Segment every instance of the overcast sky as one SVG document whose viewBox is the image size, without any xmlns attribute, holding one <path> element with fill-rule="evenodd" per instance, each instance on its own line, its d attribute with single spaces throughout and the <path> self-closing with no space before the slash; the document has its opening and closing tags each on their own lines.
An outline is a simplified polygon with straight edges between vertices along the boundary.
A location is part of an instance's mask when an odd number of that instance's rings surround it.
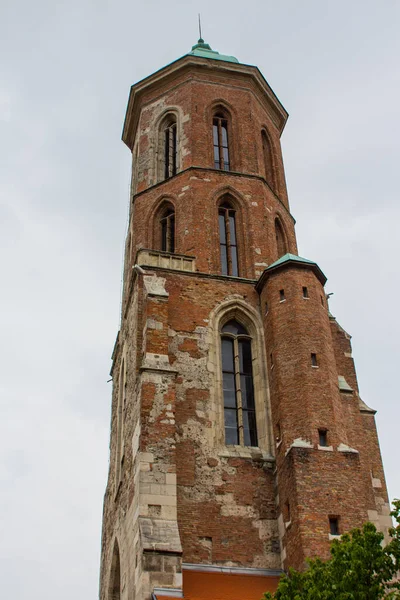
<svg viewBox="0 0 400 600">
<path fill-rule="evenodd" d="M 377 421 L 391 499 L 400 496 L 399 438 L 400 404 L 397 390 L 399 370 L 399 284 L 398 271 L 400 96 L 399 54 L 400 0 L 266 0 L 196 1 L 126 0 L 3 0 L 0 9 L 0 248 L 1 273 L 0 486 L 0 576 L 2 597 L 14 600 L 93 600 L 97 598 L 102 504 L 107 474 L 111 387 L 109 380 L 110 356 L 118 328 L 123 244 L 126 229 L 130 175 L 130 154 L 120 138 L 130 85 L 186 53 L 197 40 L 197 11 L 202 11 L 203 37 L 218 51 L 237 56 L 242 63 L 257 64 L 290 115 L 282 140 L 291 208 L 296 219 L 300 255 L 316 260 L 328 278 L 327 292 L 334 292 L 330 308 L 344 328 L 351 333 L 362 399 L 378 410 Z"/>
</svg>

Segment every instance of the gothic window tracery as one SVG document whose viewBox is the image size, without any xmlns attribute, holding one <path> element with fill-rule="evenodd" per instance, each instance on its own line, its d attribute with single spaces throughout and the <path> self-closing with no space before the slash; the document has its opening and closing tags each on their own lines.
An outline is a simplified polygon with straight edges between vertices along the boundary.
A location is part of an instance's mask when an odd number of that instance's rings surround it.
<svg viewBox="0 0 400 600">
<path fill-rule="evenodd" d="M 163 209 L 160 214 L 159 219 L 159 225 L 160 247 L 162 251 L 174 253 L 175 249 L 175 210 L 172 205 L 168 204 Z"/>
<path fill-rule="evenodd" d="M 251 339 L 246 329 L 235 320 L 231 320 L 222 327 L 221 334 L 221 343 L 224 411 L 225 435 L 225 443 L 229 445 L 258 446 L 257 434 L 252 361 Z"/>
<path fill-rule="evenodd" d="M 162 122 L 160 129 L 160 144 L 159 148 L 160 166 L 160 179 L 165 180 L 177 174 L 178 166 L 178 150 L 177 127 L 177 121 L 175 115 L 169 114 Z"/>
<path fill-rule="evenodd" d="M 223 275 L 239 276 L 238 261 L 237 236 L 236 227 L 236 219 L 235 210 L 229 202 L 225 201 L 219 208 L 219 230 L 220 250 L 221 270 Z"/>
<path fill-rule="evenodd" d="M 228 138 L 228 117 L 220 111 L 213 116 L 213 140 L 214 162 L 214 168 L 222 170 L 229 171 L 230 169 L 229 145 Z"/>
</svg>

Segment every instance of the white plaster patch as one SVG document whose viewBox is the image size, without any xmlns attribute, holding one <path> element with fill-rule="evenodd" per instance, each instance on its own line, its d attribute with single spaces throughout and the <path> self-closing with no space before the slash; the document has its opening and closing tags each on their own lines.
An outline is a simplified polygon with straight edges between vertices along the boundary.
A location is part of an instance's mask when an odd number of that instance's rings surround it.
<svg viewBox="0 0 400 600">
<path fill-rule="evenodd" d="M 342 452 L 355 453 L 359 454 L 358 450 L 352 448 L 345 444 L 341 443 L 338 447 L 338 451 Z"/>
<path fill-rule="evenodd" d="M 285 454 L 286 456 L 292 447 L 305 448 L 313 448 L 313 447 L 312 443 L 307 440 L 305 440 L 301 438 L 296 438 L 292 443 L 290 447 L 286 450 Z"/>
<path fill-rule="evenodd" d="M 259 248 L 255 248 L 255 250 L 256 254 L 260 255 L 261 253 L 261 249 Z"/>
<path fill-rule="evenodd" d="M 156 275 L 150 276 L 145 275 L 143 278 L 145 288 L 148 295 L 166 297 L 170 296 L 165 289 L 165 285 L 166 279 L 161 277 L 157 277 Z"/>
<path fill-rule="evenodd" d="M 258 206 L 258 203 L 255 201 L 253 201 L 251 202 L 252 206 Z"/>
</svg>

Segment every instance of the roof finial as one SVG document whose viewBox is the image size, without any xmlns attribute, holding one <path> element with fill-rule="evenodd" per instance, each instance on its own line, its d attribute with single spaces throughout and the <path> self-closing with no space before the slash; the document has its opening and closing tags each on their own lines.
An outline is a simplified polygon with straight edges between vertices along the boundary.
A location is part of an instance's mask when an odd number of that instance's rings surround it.
<svg viewBox="0 0 400 600">
<path fill-rule="evenodd" d="M 202 37 L 201 24 L 201 18 L 200 13 L 198 13 L 198 17 L 199 33 L 199 38 L 198 43 L 204 43 L 204 41 Z"/>
</svg>

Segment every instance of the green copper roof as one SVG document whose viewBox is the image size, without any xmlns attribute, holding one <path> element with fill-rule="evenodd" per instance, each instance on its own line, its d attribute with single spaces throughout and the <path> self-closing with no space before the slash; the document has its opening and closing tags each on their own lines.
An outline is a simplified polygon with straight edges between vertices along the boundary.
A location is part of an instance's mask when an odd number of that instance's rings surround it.
<svg viewBox="0 0 400 600">
<path fill-rule="evenodd" d="M 312 264 L 316 264 L 316 263 L 312 261 L 302 257 L 288 253 L 281 257 L 276 261 L 270 265 L 269 265 L 267 269 L 272 269 L 272 268 L 284 263 L 288 261 L 292 261 L 300 263 Z"/>
<path fill-rule="evenodd" d="M 305 264 L 311 270 L 313 271 L 323 286 L 325 285 L 327 278 L 316 263 L 310 260 L 293 254 L 287 253 L 279 258 L 279 259 L 267 267 L 263 272 L 260 278 L 256 284 L 256 290 L 260 293 L 267 279 L 276 272 L 286 268 L 286 266 L 291 267 L 304 268 Z"/>
<path fill-rule="evenodd" d="M 228 62 L 239 63 L 238 59 L 232 56 L 227 55 L 223 55 L 216 51 L 211 49 L 210 45 L 204 42 L 203 38 L 200 38 L 197 44 L 193 46 L 191 51 L 187 54 L 205 58 L 209 58 L 215 60 L 220 60 Z"/>
</svg>

